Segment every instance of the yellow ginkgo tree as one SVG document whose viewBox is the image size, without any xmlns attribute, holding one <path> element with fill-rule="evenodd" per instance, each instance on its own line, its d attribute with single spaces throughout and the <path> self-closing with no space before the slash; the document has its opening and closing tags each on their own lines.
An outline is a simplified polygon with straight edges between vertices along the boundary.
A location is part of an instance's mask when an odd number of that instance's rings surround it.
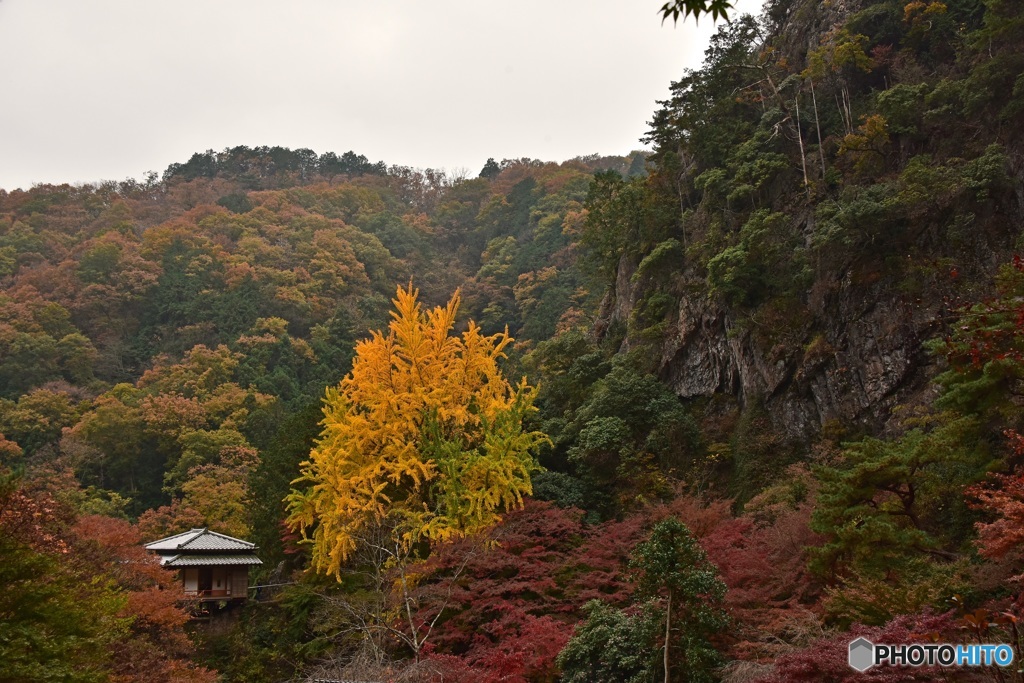
<svg viewBox="0 0 1024 683">
<path fill-rule="evenodd" d="M 312 544 L 312 563 L 317 572 L 338 575 L 341 566 L 371 527 L 384 525 L 395 530 L 401 544 L 409 547 L 422 541 L 440 541 L 479 531 L 493 524 L 504 509 L 517 506 L 532 492 L 530 474 L 539 469 L 533 452 L 546 438 L 542 433 L 523 430 L 523 418 L 532 410 L 536 391 L 523 380 L 514 386 L 506 380 L 498 366 L 511 339 L 506 332 L 486 337 L 472 321 L 460 336 L 451 334 L 459 304 L 458 291 L 446 306 L 424 311 L 411 284 L 398 289 L 388 333 L 372 332 L 371 337 L 358 343 L 351 373 L 326 393 L 322 432 L 287 500 L 289 511 L 288 524 Z"/>
</svg>

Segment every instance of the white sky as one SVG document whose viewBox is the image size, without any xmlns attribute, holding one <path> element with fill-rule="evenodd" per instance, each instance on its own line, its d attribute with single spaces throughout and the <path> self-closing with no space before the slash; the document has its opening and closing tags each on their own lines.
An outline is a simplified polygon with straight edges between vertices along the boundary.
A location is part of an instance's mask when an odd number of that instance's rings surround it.
<svg viewBox="0 0 1024 683">
<path fill-rule="evenodd" d="M 349 150 L 389 164 L 478 171 L 487 159 L 530 157 L 558 161 L 589 153 L 624 154 L 636 148 L 656 106 L 686 67 L 698 67 L 713 27 L 709 17 L 661 26 L 657 10 L 664 0 L 441 0 L 394 2 L 343 0 L 0 0 L 0 189 L 28 188 L 32 183 L 119 180 L 187 160 L 194 152 L 240 145 L 276 145 L 342 153 Z M 762 0 L 737 0 L 738 10 L 758 14 Z"/>
</svg>

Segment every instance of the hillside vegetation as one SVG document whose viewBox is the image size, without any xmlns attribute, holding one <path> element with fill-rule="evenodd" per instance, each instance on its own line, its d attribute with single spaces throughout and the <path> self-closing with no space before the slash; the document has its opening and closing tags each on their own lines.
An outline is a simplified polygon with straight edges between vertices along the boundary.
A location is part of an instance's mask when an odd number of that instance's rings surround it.
<svg viewBox="0 0 1024 683">
<path fill-rule="evenodd" d="M 359 154 L 244 147 L 201 153 L 145 180 L 0 192 L 0 586 L 0 680 L 70 680 L 300 680 L 346 676 L 357 680 L 578 681 L 853 681 L 846 645 L 860 634 L 876 642 L 1008 642 L 1024 654 L 1020 630 L 1024 484 L 1024 262 L 1019 257 L 1024 206 L 1024 6 L 1014 0 L 872 1 L 770 0 L 762 18 L 732 17 L 713 40 L 701 69 L 683 74 L 650 122 L 650 152 L 549 163 L 526 159 L 487 163 L 476 178 L 374 163 Z M 136 560 L 140 542 L 201 525 L 255 541 L 265 562 L 256 581 L 276 586 L 208 627 L 191 625 L 168 576 Z M 933 680 L 945 674 L 929 668 L 876 669 L 874 680 Z M 1020 680 L 1019 672 L 982 669 L 952 671 L 955 680 Z M 376 422 L 378 405 L 407 407 L 400 420 Z M 344 476 L 338 498 L 310 486 Z M 358 506 L 364 517 L 330 516 L 330 505 Z M 360 469 L 336 459 L 358 451 Z"/>
</svg>

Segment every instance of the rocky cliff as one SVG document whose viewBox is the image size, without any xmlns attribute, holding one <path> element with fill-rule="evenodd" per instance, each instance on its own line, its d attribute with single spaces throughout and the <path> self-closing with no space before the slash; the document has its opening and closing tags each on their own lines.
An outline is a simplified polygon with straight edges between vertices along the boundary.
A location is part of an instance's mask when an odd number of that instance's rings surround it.
<svg viewBox="0 0 1024 683">
<path fill-rule="evenodd" d="M 649 344 L 655 370 L 682 399 L 730 395 L 742 407 L 763 404 L 775 428 L 803 441 L 834 423 L 848 431 L 883 432 L 896 406 L 925 400 L 937 366 L 922 344 L 944 333 L 954 308 L 983 298 L 1000 266 L 1011 260 L 1024 224 L 1024 159 L 1016 131 L 1004 125 L 1019 121 L 1023 106 L 1008 113 L 1003 93 L 988 92 L 986 108 L 969 104 L 982 70 L 995 71 L 1000 54 L 1012 48 L 1005 38 L 993 54 L 958 55 L 916 35 L 910 4 L 853 2 L 769 3 L 769 31 L 730 64 L 721 55 L 736 47 L 719 44 L 702 71 L 675 85 L 675 99 L 664 104 L 660 144 L 648 186 L 649 192 L 686 207 L 671 225 L 691 242 L 683 258 L 654 275 L 636 272 L 647 250 L 624 248 L 604 306 L 601 328 L 627 327 L 623 350 Z M 751 75 L 719 96 L 728 97 L 757 88 L 760 121 L 733 128 L 747 135 L 715 159 L 697 147 L 702 132 L 727 120 L 698 121 L 674 138 L 669 135 L 685 116 L 698 119 L 693 102 L 700 87 L 745 68 Z M 935 24 L 957 11 L 974 23 L 949 29 L 967 52 L 985 29 L 980 3 L 932 3 Z M 657 340 L 636 321 L 643 302 L 657 291 L 672 297 Z M 758 210 L 786 217 L 776 234 L 750 228 Z M 775 170 L 754 181 L 747 167 L 774 153 L 779 162 Z M 719 170 L 726 189 L 713 196 L 708 176 Z M 667 197 L 665 177 L 671 174 L 678 197 Z M 736 281 L 746 288 L 740 295 L 726 296 Z M 980 119 L 994 110 L 1001 126 Z M 746 190 L 752 198 L 745 208 L 737 198 Z"/>
</svg>

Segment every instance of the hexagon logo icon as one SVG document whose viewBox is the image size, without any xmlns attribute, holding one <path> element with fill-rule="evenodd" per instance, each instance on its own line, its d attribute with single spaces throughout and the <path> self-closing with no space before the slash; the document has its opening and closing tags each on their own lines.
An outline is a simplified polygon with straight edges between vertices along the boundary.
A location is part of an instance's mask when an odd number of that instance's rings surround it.
<svg viewBox="0 0 1024 683">
<path fill-rule="evenodd" d="M 861 637 L 849 643 L 849 651 L 848 660 L 850 667 L 859 672 L 863 672 L 872 667 L 874 663 L 874 646 L 872 642 L 862 637 Z"/>
</svg>

